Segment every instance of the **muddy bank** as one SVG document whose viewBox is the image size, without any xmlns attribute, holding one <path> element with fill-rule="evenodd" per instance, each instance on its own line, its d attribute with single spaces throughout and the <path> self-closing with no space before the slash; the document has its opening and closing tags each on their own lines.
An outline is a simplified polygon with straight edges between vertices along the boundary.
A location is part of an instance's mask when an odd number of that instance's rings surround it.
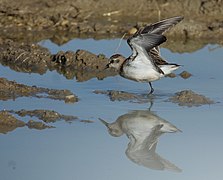
<svg viewBox="0 0 223 180">
<path fill-rule="evenodd" d="M 183 79 L 187 79 L 191 77 L 192 75 L 192 74 L 186 71 L 184 71 L 179 74 L 181 78 L 182 77 Z"/>
<path fill-rule="evenodd" d="M 32 73 L 45 74 L 48 68 L 48 64 L 50 63 L 50 53 L 47 49 L 40 46 L 36 44 L 18 43 L 8 39 L 3 41 L 0 41 L 0 63 L 5 66 L 9 66 L 12 69 L 19 72 Z"/>
<path fill-rule="evenodd" d="M 24 122 L 20 120 L 19 120 L 9 113 L 10 112 L 4 111 L 0 111 L 0 133 L 6 134 L 8 132 L 12 131 L 17 128 L 19 127 L 23 127 L 25 126 L 25 122 Z"/>
<path fill-rule="evenodd" d="M 209 98 L 202 95 L 196 93 L 191 90 L 182 90 L 184 91 L 177 92 L 173 97 L 169 98 L 169 102 L 170 101 L 174 103 L 176 103 L 180 106 L 186 106 L 190 107 L 195 106 L 199 106 L 209 104 L 207 105 L 214 104 L 214 101 L 210 99 Z"/>
<path fill-rule="evenodd" d="M 88 123 L 92 123 L 95 121 L 91 120 L 83 119 L 79 119 L 78 117 L 70 115 L 64 115 L 52 110 L 36 109 L 38 110 L 25 110 L 23 109 L 18 111 L 10 110 L 1 110 L 0 113 L 0 133 L 5 134 L 16 129 L 16 128 L 23 127 L 27 127 L 30 129 L 42 130 L 50 128 L 56 128 L 50 124 L 57 122 L 58 121 L 64 121 L 70 123 L 78 120 L 79 122 Z M 38 119 L 36 120 L 31 119 L 27 122 L 19 119 L 15 117 L 15 115 L 20 117 L 21 118 L 27 117 Z"/>
<path fill-rule="evenodd" d="M 71 91 L 67 90 L 61 90 L 51 89 L 33 86 L 29 86 L 22 84 L 17 83 L 14 81 L 10 81 L 4 78 L 0 78 L 0 100 L 6 101 L 11 99 L 14 100 L 19 97 L 28 97 L 43 98 L 47 98 L 55 100 L 60 100 L 64 101 L 68 103 L 73 103 L 78 101 L 78 100 L 77 96 L 72 93 Z"/>
<path fill-rule="evenodd" d="M 26 124 L 29 129 L 33 129 L 42 130 L 48 128 L 56 128 L 54 126 L 50 126 L 45 124 L 41 122 L 37 122 L 33 120 L 29 120 L 27 124 L 26 122 Z"/>
<path fill-rule="evenodd" d="M 112 76 L 118 73 L 109 69 L 105 70 L 105 67 L 109 60 L 102 54 L 96 55 L 90 52 L 83 50 L 77 50 L 76 52 L 70 51 L 65 52 L 61 51 L 56 54 L 51 54 L 47 49 L 42 47 L 37 44 L 18 43 L 11 40 L 2 40 L 0 43 L 0 63 L 5 66 L 9 66 L 12 69 L 19 72 L 30 73 L 34 73 L 43 74 L 47 72 L 47 70 L 53 71 L 55 70 L 59 73 L 64 75 L 68 79 L 72 79 L 76 78 L 78 82 L 79 81 L 84 81 L 88 80 L 92 78 L 102 79 L 108 76 Z"/>
<path fill-rule="evenodd" d="M 123 91 L 109 90 L 104 91 L 102 90 L 96 90 L 92 93 L 99 94 L 107 95 L 111 101 L 127 101 L 135 103 L 144 103 L 151 102 L 153 100 L 153 96 L 151 96 L 147 94 L 141 94 L 131 93 Z"/>
<path fill-rule="evenodd" d="M 199 0 L 195 1 L 188 0 L 184 1 L 174 0 L 149 1 L 143 0 L 136 1 L 130 0 L 125 0 L 118 3 L 114 0 L 109 1 L 105 0 L 89 0 L 85 1 L 79 0 L 69 0 L 65 1 L 61 0 L 58 1 L 54 0 L 44 0 L 40 1 L 36 0 L 23 0 L 19 1 L 7 0 L 1 0 L 1 6 L 0 10 L 1 24 L 1 29 L 15 29 L 32 31 L 51 30 L 69 30 L 69 32 L 84 33 L 96 33 L 100 34 L 123 33 L 133 26 L 140 25 L 146 22 L 149 22 L 167 17 L 180 15 L 185 16 L 186 21 L 185 24 L 188 30 L 188 35 L 193 34 L 199 35 L 197 31 L 206 25 L 207 30 L 213 31 L 220 27 L 221 27 L 223 10 L 222 9 L 223 2 L 218 0 L 208 1 Z M 186 23 L 191 23 L 196 24 L 191 27 Z"/>
<path fill-rule="evenodd" d="M 38 118 L 38 119 L 43 121 L 47 123 L 54 122 L 61 120 L 67 121 L 68 122 L 73 121 L 79 119 L 75 116 L 73 116 L 63 115 L 55 111 L 51 110 L 37 109 L 39 110 L 23 110 L 25 109 L 18 111 L 9 111 L 20 116 L 21 117 L 23 117 L 28 116 L 32 118 L 33 117 Z"/>
<path fill-rule="evenodd" d="M 23 127 L 26 126 L 30 129 L 34 129 L 41 130 L 48 128 L 53 128 L 53 126 L 50 126 L 42 122 L 38 122 L 33 120 L 29 120 L 28 123 L 23 122 L 25 121 L 20 120 L 15 117 L 14 116 L 10 111 L 9 111 L 4 110 L 0 111 L 0 133 L 5 134 L 14 130 L 17 128 Z"/>
<path fill-rule="evenodd" d="M 30 42 L 35 43 L 45 39 L 51 39 L 54 43 L 60 44 L 76 37 L 89 37 L 102 38 L 121 37 L 124 33 L 128 33 L 131 28 L 137 28 L 164 18 L 181 15 L 185 17 L 184 21 L 167 33 L 167 36 L 175 40 L 180 38 L 181 47 L 175 43 L 168 47 L 174 51 L 187 52 L 185 49 L 192 50 L 203 47 L 206 43 L 213 43 L 222 44 L 223 26 L 223 9 L 223 1 L 215 0 L 209 1 L 199 0 L 195 1 L 187 0 L 162 0 L 158 1 L 148 0 L 142 0 L 136 1 L 130 0 L 126 0 L 118 2 L 114 0 L 109 1 L 105 0 L 88 0 L 84 1 L 80 0 L 69 0 L 65 1 L 61 0 L 44 0 L 40 1 L 36 0 L 23 0 L 19 1 L 7 0 L 1 0 L 0 13 L 0 31 L 3 38 L 8 38 L 23 42 Z M 190 41 L 196 39 L 195 44 Z"/>
<path fill-rule="evenodd" d="M 205 105 L 208 104 L 212 104 L 216 103 L 212 100 L 202 95 L 196 93 L 190 90 L 184 90 L 174 94 L 174 95 L 167 100 L 170 101 L 170 102 L 178 104 L 180 106 L 188 106 L 188 107 Z M 102 94 L 108 96 L 111 101 L 127 101 L 135 103 L 149 103 L 147 102 L 153 103 L 153 98 L 155 98 L 155 96 L 154 95 L 144 94 L 139 94 L 126 92 L 122 91 L 110 90 L 105 91 L 101 90 L 96 90 L 92 93 L 98 94 Z"/>
<path fill-rule="evenodd" d="M 92 78 L 96 78 L 100 80 L 104 79 L 105 77 L 118 75 L 117 74 L 117 72 L 113 69 L 106 69 L 106 65 L 108 64 L 109 60 L 102 54 L 96 55 L 90 52 L 83 50 L 78 50 L 75 52 L 69 51 L 65 52 L 61 51 L 56 54 L 51 56 L 51 63 L 50 70 L 56 69 L 58 73 L 62 74 L 68 79 L 72 79 L 76 78 L 76 80 L 80 82 L 85 81 L 86 81 Z"/>
</svg>

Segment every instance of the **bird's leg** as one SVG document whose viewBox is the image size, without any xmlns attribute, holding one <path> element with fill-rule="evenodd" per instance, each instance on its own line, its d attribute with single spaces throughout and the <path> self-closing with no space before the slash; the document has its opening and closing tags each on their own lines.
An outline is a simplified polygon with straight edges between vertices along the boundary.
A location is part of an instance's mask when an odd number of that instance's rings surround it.
<svg viewBox="0 0 223 180">
<path fill-rule="evenodd" d="M 149 82 L 150 87 L 151 89 L 149 93 L 150 94 L 151 94 L 155 91 L 154 90 L 152 86 L 151 82 Z"/>
<path fill-rule="evenodd" d="M 148 109 L 150 112 L 153 105 L 153 100 L 151 99 L 149 108 Z"/>
</svg>

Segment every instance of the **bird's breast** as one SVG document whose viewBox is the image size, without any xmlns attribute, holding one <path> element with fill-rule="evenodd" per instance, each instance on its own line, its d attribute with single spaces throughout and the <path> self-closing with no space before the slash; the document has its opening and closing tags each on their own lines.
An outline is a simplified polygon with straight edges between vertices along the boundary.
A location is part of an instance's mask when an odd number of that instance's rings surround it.
<svg viewBox="0 0 223 180">
<path fill-rule="evenodd" d="M 133 62 L 125 64 L 122 68 L 120 74 L 122 76 L 125 78 L 139 82 L 150 82 L 155 81 L 161 78 L 162 76 L 162 74 L 161 74 L 154 69 L 156 68 L 150 67 L 152 66 L 144 63 L 135 63 L 133 60 Z"/>
</svg>

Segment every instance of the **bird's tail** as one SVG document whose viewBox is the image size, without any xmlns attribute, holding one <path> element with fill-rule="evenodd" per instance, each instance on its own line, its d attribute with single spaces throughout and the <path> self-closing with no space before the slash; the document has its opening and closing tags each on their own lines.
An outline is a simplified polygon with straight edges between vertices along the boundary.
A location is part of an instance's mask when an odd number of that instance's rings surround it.
<svg viewBox="0 0 223 180">
<path fill-rule="evenodd" d="M 164 73 L 164 75 L 167 75 L 171 73 L 175 70 L 179 68 L 181 66 L 177 64 L 168 64 L 166 65 L 161 65 L 159 66 L 160 68 Z"/>
</svg>

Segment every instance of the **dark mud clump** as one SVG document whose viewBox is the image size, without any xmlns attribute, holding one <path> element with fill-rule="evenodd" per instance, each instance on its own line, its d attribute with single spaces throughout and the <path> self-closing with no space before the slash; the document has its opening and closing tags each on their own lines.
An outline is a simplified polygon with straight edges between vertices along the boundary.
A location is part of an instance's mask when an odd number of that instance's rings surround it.
<svg viewBox="0 0 223 180">
<path fill-rule="evenodd" d="M 0 43 L 0 63 L 5 66 L 9 66 L 12 69 L 19 72 L 32 73 L 45 74 L 48 68 L 47 64 L 50 62 L 50 53 L 47 49 L 40 46 L 36 44 L 23 44 L 15 42 L 10 40 L 6 40 L 6 41 Z"/>
<path fill-rule="evenodd" d="M 128 101 L 138 103 L 143 103 L 150 102 L 153 100 L 149 98 L 148 99 L 148 94 L 137 94 L 121 91 L 109 90 L 105 91 L 101 90 L 95 90 L 94 93 L 97 94 L 104 94 L 108 96 L 111 101 Z"/>
<path fill-rule="evenodd" d="M 0 78 L 0 100 L 4 100 L 15 99 L 19 97 L 29 97 L 44 98 L 48 98 L 56 100 L 62 100 L 69 103 L 73 103 L 78 101 L 78 99 L 71 91 L 67 90 L 61 90 L 51 89 L 33 86 L 29 86 L 17 83 L 14 81 L 10 81 L 4 78 Z"/>
<path fill-rule="evenodd" d="M 54 122 L 55 122 L 59 120 L 64 120 L 69 122 L 70 121 L 76 120 L 77 118 L 78 117 L 74 116 L 63 115 L 55 111 L 51 110 L 43 110 L 39 109 L 41 110 L 28 110 L 12 111 L 12 112 L 22 117 L 26 116 L 35 117 L 36 117 L 41 120 L 47 123 Z"/>
<path fill-rule="evenodd" d="M 58 121 L 63 120 L 69 123 L 73 122 L 74 121 L 79 120 L 79 122 L 88 123 L 92 123 L 95 121 L 91 120 L 82 120 L 75 116 L 69 115 L 64 115 L 52 110 L 44 110 L 38 109 L 40 110 L 21 110 L 17 111 L 11 110 L 4 110 L 0 111 L 0 133 L 6 134 L 6 133 L 14 130 L 17 128 L 26 126 L 30 129 L 34 129 L 41 130 L 51 128 L 56 128 L 53 126 L 47 124 L 49 123 L 54 123 Z M 37 118 L 37 122 L 36 120 L 29 120 L 26 124 L 25 122 L 14 117 L 15 114 L 21 117 L 23 117 L 28 116 L 33 118 Z"/>
<path fill-rule="evenodd" d="M 177 77 L 175 73 L 171 73 L 167 75 L 166 76 L 166 77 L 173 78 Z"/>
<path fill-rule="evenodd" d="M 110 68 L 106 69 L 105 68 L 109 60 L 102 54 L 96 55 L 87 51 L 83 50 L 78 50 L 75 52 L 69 51 L 65 52 L 61 51 L 56 54 L 52 55 L 47 49 L 42 47 L 37 44 L 20 43 L 9 40 L 2 40 L 0 43 L 0 63 L 5 66 L 7 66 L 14 70 L 18 72 L 43 74 L 47 72 L 47 70 L 55 70 L 60 74 L 64 75 L 68 79 L 72 79 L 76 78 L 80 82 L 88 80 L 95 77 L 100 80 L 108 76 L 112 76 L 117 75 L 117 72 Z"/>
<path fill-rule="evenodd" d="M 181 106 L 186 106 L 190 107 L 195 106 L 199 106 L 207 104 L 213 104 L 214 102 L 215 101 L 211 100 L 208 98 L 202 95 L 200 95 L 190 90 L 186 90 L 179 92 L 175 93 L 175 95 L 173 97 L 169 98 L 170 101 L 174 103 L 176 103 Z"/>
<path fill-rule="evenodd" d="M 48 128 L 53 128 L 53 126 L 51 126 L 47 125 L 42 122 L 38 122 L 31 120 L 28 121 L 28 123 L 26 123 L 16 118 L 12 115 L 12 111 L 8 111 L 5 110 L 1 111 L 0 112 L 0 133 L 6 134 L 7 133 L 16 129 L 17 128 L 26 126 L 31 129 L 36 129 L 40 130 Z"/>
<path fill-rule="evenodd" d="M 80 122 L 87 123 L 95 123 L 93 122 L 95 121 L 91 120 L 85 119 L 87 120 L 80 120 Z"/>
<path fill-rule="evenodd" d="M 8 132 L 12 131 L 17 128 L 20 127 L 24 127 L 26 125 L 23 121 L 19 120 L 9 113 L 10 112 L 4 111 L 0 111 L 0 133 L 6 134 Z"/>
<path fill-rule="evenodd" d="M 114 76 L 118 74 L 117 72 L 112 69 L 106 69 L 106 66 L 108 62 L 108 59 L 102 54 L 96 55 L 90 52 L 83 50 L 78 50 L 75 52 L 69 51 L 65 52 L 61 51 L 56 54 L 51 56 L 51 68 L 49 69 L 56 69 L 58 73 L 62 74 L 68 79 L 74 79 L 76 76 L 76 80 L 80 82 L 89 80 L 90 79 L 95 77 L 100 80 L 101 80 L 108 76 Z"/>
<path fill-rule="evenodd" d="M 112 90 L 105 91 L 95 90 L 94 93 L 97 94 L 104 94 L 108 96 L 109 96 L 110 100 L 113 101 L 127 101 L 135 99 L 138 99 L 138 96 L 133 94 L 122 91 L 118 91 Z"/>
<path fill-rule="evenodd" d="M 183 79 L 187 79 L 191 77 L 192 75 L 192 74 L 186 71 L 184 71 L 179 74 Z"/>
<path fill-rule="evenodd" d="M 48 128 L 54 128 L 54 126 L 50 126 L 45 124 L 42 122 L 37 122 L 33 120 L 29 120 L 28 123 L 25 124 L 29 127 L 27 128 L 33 129 L 42 130 Z"/>
</svg>

